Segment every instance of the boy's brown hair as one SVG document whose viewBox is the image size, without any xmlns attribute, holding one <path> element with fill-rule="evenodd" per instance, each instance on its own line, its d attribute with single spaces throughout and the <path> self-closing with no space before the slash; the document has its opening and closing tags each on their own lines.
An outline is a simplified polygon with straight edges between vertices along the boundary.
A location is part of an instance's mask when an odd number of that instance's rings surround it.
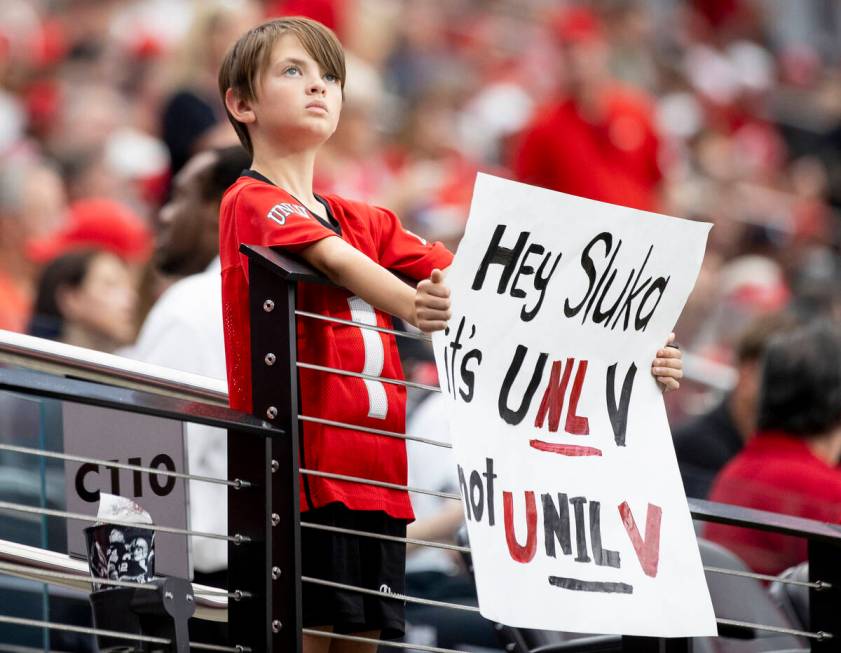
<svg viewBox="0 0 841 653">
<path fill-rule="evenodd" d="M 269 65 L 275 43 L 285 34 L 292 34 L 296 36 L 305 50 L 318 64 L 324 72 L 335 76 L 339 81 L 343 92 L 346 74 L 344 53 L 341 45 L 333 31 L 317 21 L 301 17 L 287 17 L 267 22 L 253 28 L 240 37 L 227 53 L 220 68 L 218 79 L 220 93 L 224 105 L 226 92 L 230 88 L 241 99 L 256 100 L 258 81 Z M 226 113 L 244 147 L 253 157 L 253 146 L 246 125 L 236 120 L 226 108 Z"/>
</svg>

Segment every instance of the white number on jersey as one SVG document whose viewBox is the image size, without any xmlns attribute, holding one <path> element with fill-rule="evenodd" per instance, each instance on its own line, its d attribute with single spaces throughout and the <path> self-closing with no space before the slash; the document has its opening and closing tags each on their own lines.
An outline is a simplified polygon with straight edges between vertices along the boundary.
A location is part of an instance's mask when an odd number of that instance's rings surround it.
<svg viewBox="0 0 841 653">
<path fill-rule="evenodd" d="M 362 373 L 372 376 L 381 376 L 383 370 L 385 353 L 382 338 L 378 332 L 368 329 L 361 328 L 360 330 L 364 345 L 365 359 Z M 368 416 L 377 419 L 385 419 L 388 411 L 388 402 L 384 384 L 379 381 L 364 379 L 369 401 L 369 409 Z M 359 297 L 353 296 L 348 299 L 352 321 L 372 326 L 377 326 L 376 314 L 374 308 Z"/>
</svg>

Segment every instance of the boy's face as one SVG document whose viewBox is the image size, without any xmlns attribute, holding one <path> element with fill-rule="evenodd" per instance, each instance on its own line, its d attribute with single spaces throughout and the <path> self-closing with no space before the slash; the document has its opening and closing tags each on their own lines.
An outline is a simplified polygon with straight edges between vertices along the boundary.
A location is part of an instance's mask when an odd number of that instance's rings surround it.
<svg viewBox="0 0 841 653">
<path fill-rule="evenodd" d="M 273 49 L 269 65 L 257 83 L 257 99 L 248 104 L 253 117 L 250 127 L 252 140 L 263 138 L 275 145 L 279 144 L 285 149 L 297 149 L 318 146 L 327 140 L 337 127 L 342 104 L 342 93 L 340 81 L 320 68 L 318 64 L 306 51 L 296 36 L 288 33 L 279 39 Z"/>
</svg>

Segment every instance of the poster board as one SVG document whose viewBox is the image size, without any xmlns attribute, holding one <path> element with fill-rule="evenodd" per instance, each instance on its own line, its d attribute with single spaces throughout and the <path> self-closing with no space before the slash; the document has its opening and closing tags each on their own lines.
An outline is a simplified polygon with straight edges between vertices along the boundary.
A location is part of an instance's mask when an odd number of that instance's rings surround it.
<svg viewBox="0 0 841 653">
<path fill-rule="evenodd" d="M 715 619 L 672 443 L 661 392 L 649 368 L 673 328 L 699 273 L 710 225 L 610 205 L 479 174 L 465 234 L 446 280 L 452 292 L 453 314 L 447 330 L 435 334 L 433 340 L 441 387 L 449 399 L 451 428 L 482 616 L 512 626 L 577 632 L 661 636 L 716 635 Z"/>
</svg>

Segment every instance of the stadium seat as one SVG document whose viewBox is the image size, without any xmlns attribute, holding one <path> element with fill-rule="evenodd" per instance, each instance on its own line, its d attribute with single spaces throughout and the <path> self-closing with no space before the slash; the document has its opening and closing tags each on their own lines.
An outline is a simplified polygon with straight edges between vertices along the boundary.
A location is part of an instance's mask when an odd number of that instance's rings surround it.
<svg viewBox="0 0 841 653">
<path fill-rule="evenodd" d="M 764 585 L 759 581 L 754 579 L 705 571 L 706 578 L 717 618 L 785 628 L 800 628 L 799 624 L 792 623 L 772 599 Z M 794 651 L 809 650 L 806 642 L 794 636 L 763 631 L 719 626 L 720 638 L 697 638 L 693 640 L 693 652 L 698 653 L 748 653 Z M 702 561 L 705 567 L 713 567 L 743 572 L 751 571 L 742 560 L 725 548 L 710 541 L 699 538 L 698 543 Z"/>
<path fill-rule="evenodd" d="M 774 601 L 786 615 L 796 628 L 807 630 L 809 622 L 809 591 L 807 587 L 800 585 L 793 585 L 777 581 L 771 584 L 769 593 Z M 792 567 L 780 574 L 779 579 L 793 580 L 804 582 L 809 581 L 809 567 L 808 562 L 804 562 L 799 565 Z"/>
</svg>

